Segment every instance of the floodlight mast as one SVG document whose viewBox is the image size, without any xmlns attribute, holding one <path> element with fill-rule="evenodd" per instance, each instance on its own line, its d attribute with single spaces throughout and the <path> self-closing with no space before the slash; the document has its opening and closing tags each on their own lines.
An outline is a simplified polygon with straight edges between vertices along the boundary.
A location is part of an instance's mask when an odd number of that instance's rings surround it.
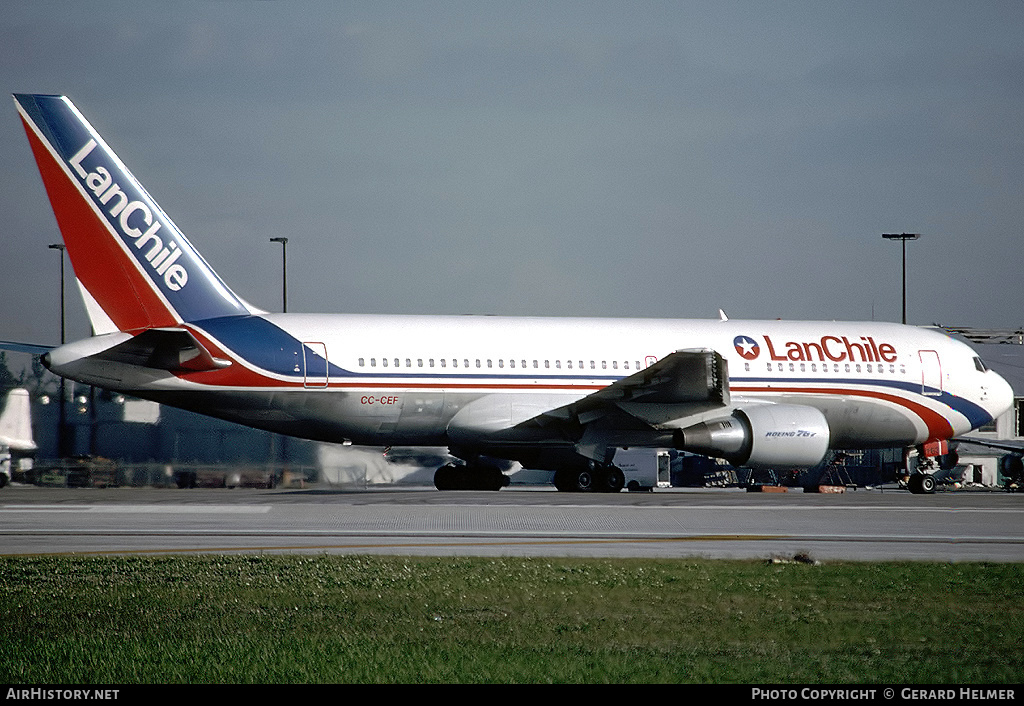
<svg viewBox="0 0 1024 706">
<path fill-rule="evenodd" d="M 280 243 L 282 246 L 282 312 L 287 314 L 287 249 L 288 237 L 273 237 L 269 239 L 272 242 Z"/>
<path fill-rule="evenodd" d="M 902 242 L 902 323 L 907 324 L 906 305 L 906 240 L 916 240 L 920 238 L 920 234 L 912 233 L 902 233 L 900 234 L 882 234 L 883 239 L 892 240 L 897 240 Z"/>
</svg>

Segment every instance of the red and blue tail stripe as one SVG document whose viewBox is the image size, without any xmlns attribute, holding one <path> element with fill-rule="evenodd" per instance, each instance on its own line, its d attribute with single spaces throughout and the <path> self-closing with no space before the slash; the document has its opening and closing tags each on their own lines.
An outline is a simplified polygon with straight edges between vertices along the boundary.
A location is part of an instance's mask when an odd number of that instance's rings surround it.
<svg viewBox="0 0 1024 706">
<path fill-rule="evenodd" d="M 14 95 L 14 96 L 77 278 L 110 322 L 98 327 L 93 315 L 94 328 L 112 328 L 131 332 L 197 320 L 250 314 L 244 303 L 233 294 L 69 100 L 64 96 Z"/>
</svg>

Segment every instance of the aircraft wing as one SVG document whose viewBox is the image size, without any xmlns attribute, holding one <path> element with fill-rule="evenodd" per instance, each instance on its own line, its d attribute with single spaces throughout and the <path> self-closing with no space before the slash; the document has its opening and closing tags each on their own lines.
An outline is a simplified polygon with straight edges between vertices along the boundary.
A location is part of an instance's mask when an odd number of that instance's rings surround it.
<svg viewBox="0 0 1024 706">
<path fill-rule="evenodd" d="M 449 425 L 449 437 L 466 445 L 516 445 L 526 442 L 536 443 L 544 439 L 574 447 L 577 452 L 596 461 L 605 462 L 616 447 L 642 444 L 659 434 L 659 425 L 730 405 L 727 363 L 717 352 L 709 349 L 678 350 L 645 369 L 617 381 L 589 395 L 566 402 L 551 397 L 552 404 L 541 410 L 517 404 L 515 399 L 505 395 L 493 395 L 465 406 Z"/>
<path fill-rule="evenodd" d="M 993 440 L 970 437 L 958 437 L 957 441 L 1009 452 L 1014 452 L 1024 454 L 1024 441 L 1000 440 Z"/>
<path fill-rule="evenodd" d="M 678 350 L 643 370 L 620 380 L 578 401 L 546 413 L 542 416 L 560 419 L 573 418 L 585 424 L 607 415 L 614 409 L 622 410 L 650 423 L 687 416 L 705 409 L 729 405 L 727 363 L 718 353 L 709 349 Z"/>
</svg>

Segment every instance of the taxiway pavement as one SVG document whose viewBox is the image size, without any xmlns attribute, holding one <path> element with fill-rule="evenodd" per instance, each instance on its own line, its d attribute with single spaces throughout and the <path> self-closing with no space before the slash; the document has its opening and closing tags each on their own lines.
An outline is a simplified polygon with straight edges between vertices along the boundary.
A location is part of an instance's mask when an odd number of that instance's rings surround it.
<svg viewBox="0 0 1024 706">
<path fill-rule="evenodd" d="M 931 496 L 912 495 L 902 490 L 858 490 L 836 495 L 749 493 L 733 489 L 657 490 L 650 493 L 580 494 L 511 487 L 498 492 L 451 492 L 395 487 L 359 489 L 206 489 L 176 490 L 149 488 L 71 489 L 11 485 L 0 491 L 0 555 L 91 555 L 205 553 L 349 553 L 437 555 L 626 557 L 791 558 L 799 556 L 822 560 L 1024 561 L 1024 495 L 999 492 L 941 492 Z"/>
</svg>

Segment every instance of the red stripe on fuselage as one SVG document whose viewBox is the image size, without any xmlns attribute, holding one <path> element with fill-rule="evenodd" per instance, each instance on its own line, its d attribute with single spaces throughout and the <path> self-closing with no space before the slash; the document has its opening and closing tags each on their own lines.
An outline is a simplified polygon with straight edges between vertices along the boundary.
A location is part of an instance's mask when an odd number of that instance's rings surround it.
<svg viewBox="0 0 1024 706">
<path fill-rule="evenodd" d="M 120 331 L 136 332 L 153 327 L 174 325 L 179 322 L 120 245 L 104 220 L 96 214 L 92 204 L 23 118 L 23 123 L 54 212 L 76 276 Z"/>
<path fill-rule="evenodd" d="M 909 410 L 919 417 L 925 424 L 929 433 L 929 440 L 939 440 L 952 438 L 955 434 L 952 424 L 944 417 L 926 406 L 896 395 L 883 393 L 872 390 L 841 388 L 805 388 L 773 387 L 730 387 L 732 393 L 781 393 L 820 394 L 862 397 L 883 400 L 903 407 Z"/>
<path fill-rule="evenodd" d="M 897 395 L 870 390 L 850 388 L 822 387 L 807 388 L 795 387 L 761 387 L 734 386 L 729 389 L 733 393 L 794 393 L 808 395 L 851 396 L 882 400 L 904 408 L 918 416 L 927 426 L 930 441 L 953 438 L 955 432 L 951 423 L 943 416 L 926 406 Z M 305 390 L 304 382 L 273 378 L 247 368 L 239 363 L 237 358 L 218 346 L 199 330 L 190 326 L 189 330 L 217 357 L 233 360 L 235 364 L 221 370 L 183 373 L 178 376 L 191 382 L 220 387 L 288 387 Z M 576 391 L 588 393 L 604 389 L 608 385 L 590 384 L 455 383 L 371 382 L 332 382 L 327 389 L 386 389 L 390 390 L 413 389 L 502 391 L 513 390 L 556 391 Z"/>
</svg>

